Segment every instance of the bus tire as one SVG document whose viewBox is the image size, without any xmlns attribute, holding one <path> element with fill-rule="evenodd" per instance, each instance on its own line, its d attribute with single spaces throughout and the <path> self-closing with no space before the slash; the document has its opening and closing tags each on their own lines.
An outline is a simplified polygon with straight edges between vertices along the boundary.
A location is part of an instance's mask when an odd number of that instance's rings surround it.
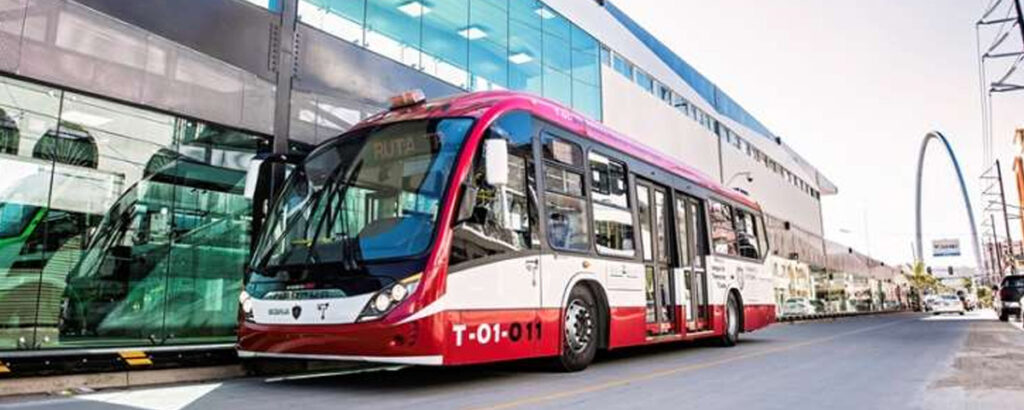
<svg viewBox="0 0 1024 410">
<path fill-rule="evenodd" d="M 562 318 L 562 343 L 561 352 L 555 364 L 556 370 L 567 372 L 574 372 L 584 370 L 593 360 L 597 351 L 601 333 L 597 302 L 591 291 L 585 286 L 577 285 L 571 290 Z"/>
<path fill-rule="evenodd" d="M 1009 320 L 1009 316 L 1008 313 L 1005 312 L 1005 310 L 1000 310 L 999 316 L 999 320 L 1005 322 Z"/>
<path fill-rule="evenodd" d="M 734 294 L 730 292 L 725 308 L 724 321 L 724 332 L 720 339 L 719 344 L 724 347 L 730 347 L 735 346 L 739 339 L 740 327 L 740 306 Z"/>
</svg>

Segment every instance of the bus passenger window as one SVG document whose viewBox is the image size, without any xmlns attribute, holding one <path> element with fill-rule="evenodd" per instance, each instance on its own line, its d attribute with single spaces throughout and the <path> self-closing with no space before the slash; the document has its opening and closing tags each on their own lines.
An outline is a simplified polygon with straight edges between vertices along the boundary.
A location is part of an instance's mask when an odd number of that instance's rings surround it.
<svg viewBox="0 0 1024 410">
<path fill-rule="evenodd" d="M 591 195 L 593 200 L 595 240 L 597 252 L 604 255 L 631 257 L 635 255 L 633 220 L 629 207 L 627 191 L 626 172 L 625 166 L 602 155 L 591 152 L 588 157 L 590 165 L 591 177 Z"/>
<path fill-rule="evenodd" d="M 509 139 L 508 182 L 504 187 L 493 187 L 486 183 L 485 166 L 483 159 L 483 146 L 477 151 L 467 187 L 475 192 L 472 214 L 468 219 L 457 221 L 453 231 L 450 265 L 454 267 L 462 263 L 490 256 L 515 252 L 537 247 L 539 242 L 536 229 L 537 211 L 534 171 L 532 159 L 531 117 L 526 113 L 514 112 L 501 118 L 489 132 L 498 132 Z"/>
<path fill-rule="evenodd" d="M 545 134 L 544 155 L 546 160 L 544 165 L 545 191 L 545 203 L 547 211 L 548 237 L 549 243 L 553 248 L 566 250 L 585 251 L 589 249 L 590 234 L 588 209 L 583 186 L 583 174 L 582 170 L 583 160 L 581 148 L 575 144 Z"/>
<path fill-rule="evenodd" d="M 712 242 L 714 252 L 719 254 L 736 256 L 738 253 L 736 239 L 736 233 L 733 226 L 732 217 L 732 208 L 728 205 L 719 202 L 714 200 L 710 200 L 710 219 Z"/>
<path fill-rule="evenodd" d="M 739 255 L 745 257 L 753 259 L 760 259 L 760 249 L 758 237 L 758 228 L 754 216 L 750 213 L 743 210 L 737 209 L 735 213 L 735 218 L 734 223 L 738 246 Z"/>
</svg>

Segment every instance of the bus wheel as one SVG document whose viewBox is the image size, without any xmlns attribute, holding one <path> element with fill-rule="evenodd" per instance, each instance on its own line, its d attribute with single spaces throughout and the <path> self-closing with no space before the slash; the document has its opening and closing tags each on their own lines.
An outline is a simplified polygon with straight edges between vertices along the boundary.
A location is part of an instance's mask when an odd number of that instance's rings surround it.
<svg viewBox="0 0 1024 410">
<path fill-rule="evenodd" d="M 593 361 L 598 347 L 599 325 L 596 299 L 585 286 L 575 286 L 571 292 L 564 312 L 563 323 L 563 340 L 561 353 L 556 364 L 558 370 L 572 372 L 583 370 Z"/>
<path fill-rule="evenodd" d="M 739 304 L 734 295 L 730 292 L 726 306 L 725 319 L 725 330 L 720 340 L 720 345 L 727 347 L 733 346 L 738 342 L 740 330 Z"/>
</svg>

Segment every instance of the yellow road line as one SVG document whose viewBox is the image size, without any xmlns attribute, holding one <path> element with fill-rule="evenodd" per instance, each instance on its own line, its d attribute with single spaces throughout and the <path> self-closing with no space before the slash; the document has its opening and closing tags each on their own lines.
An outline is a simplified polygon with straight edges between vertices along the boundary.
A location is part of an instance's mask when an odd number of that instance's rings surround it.
<svg viewBox="0 0 1024 410">
<path fill-rule="evenodd" d="M 489 406 L 481 409 L 505 409 L 540 403 L 597 391 L 605 390 L 634 383 L 711 367 L 747 359 L 791 350 L 801 347 L 823 343 L 855 334 L 871 331 L 916 319 L 911 318 L 841 333 L 830 336 L 782 346 L 775 348 L 764 349 L 749 353 L 737 355 L 717 360 L 657 371 L 572 390 L 540 396 L 521 399 Z"/>
</svg>

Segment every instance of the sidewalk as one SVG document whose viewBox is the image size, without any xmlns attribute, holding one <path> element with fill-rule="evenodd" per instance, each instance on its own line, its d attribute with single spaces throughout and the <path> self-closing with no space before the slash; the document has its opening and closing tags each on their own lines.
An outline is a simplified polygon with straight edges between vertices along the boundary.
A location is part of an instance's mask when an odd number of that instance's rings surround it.
<svg viewBox="0 0 1024 410">
<path fill-rule="evenodd" d="M 1000 322 L 993 311 L 987 310 L 977 313 L 961 348 L 947 373 L 930 384 L 925 408 L 950 409 L 982 408 L 991 409 L 1019 409 L 1024 407 L 1024 333 L 1019 322 Z M 950 320 L 968 320 L 961 318 L 953 318 Z"/>
</svg>

